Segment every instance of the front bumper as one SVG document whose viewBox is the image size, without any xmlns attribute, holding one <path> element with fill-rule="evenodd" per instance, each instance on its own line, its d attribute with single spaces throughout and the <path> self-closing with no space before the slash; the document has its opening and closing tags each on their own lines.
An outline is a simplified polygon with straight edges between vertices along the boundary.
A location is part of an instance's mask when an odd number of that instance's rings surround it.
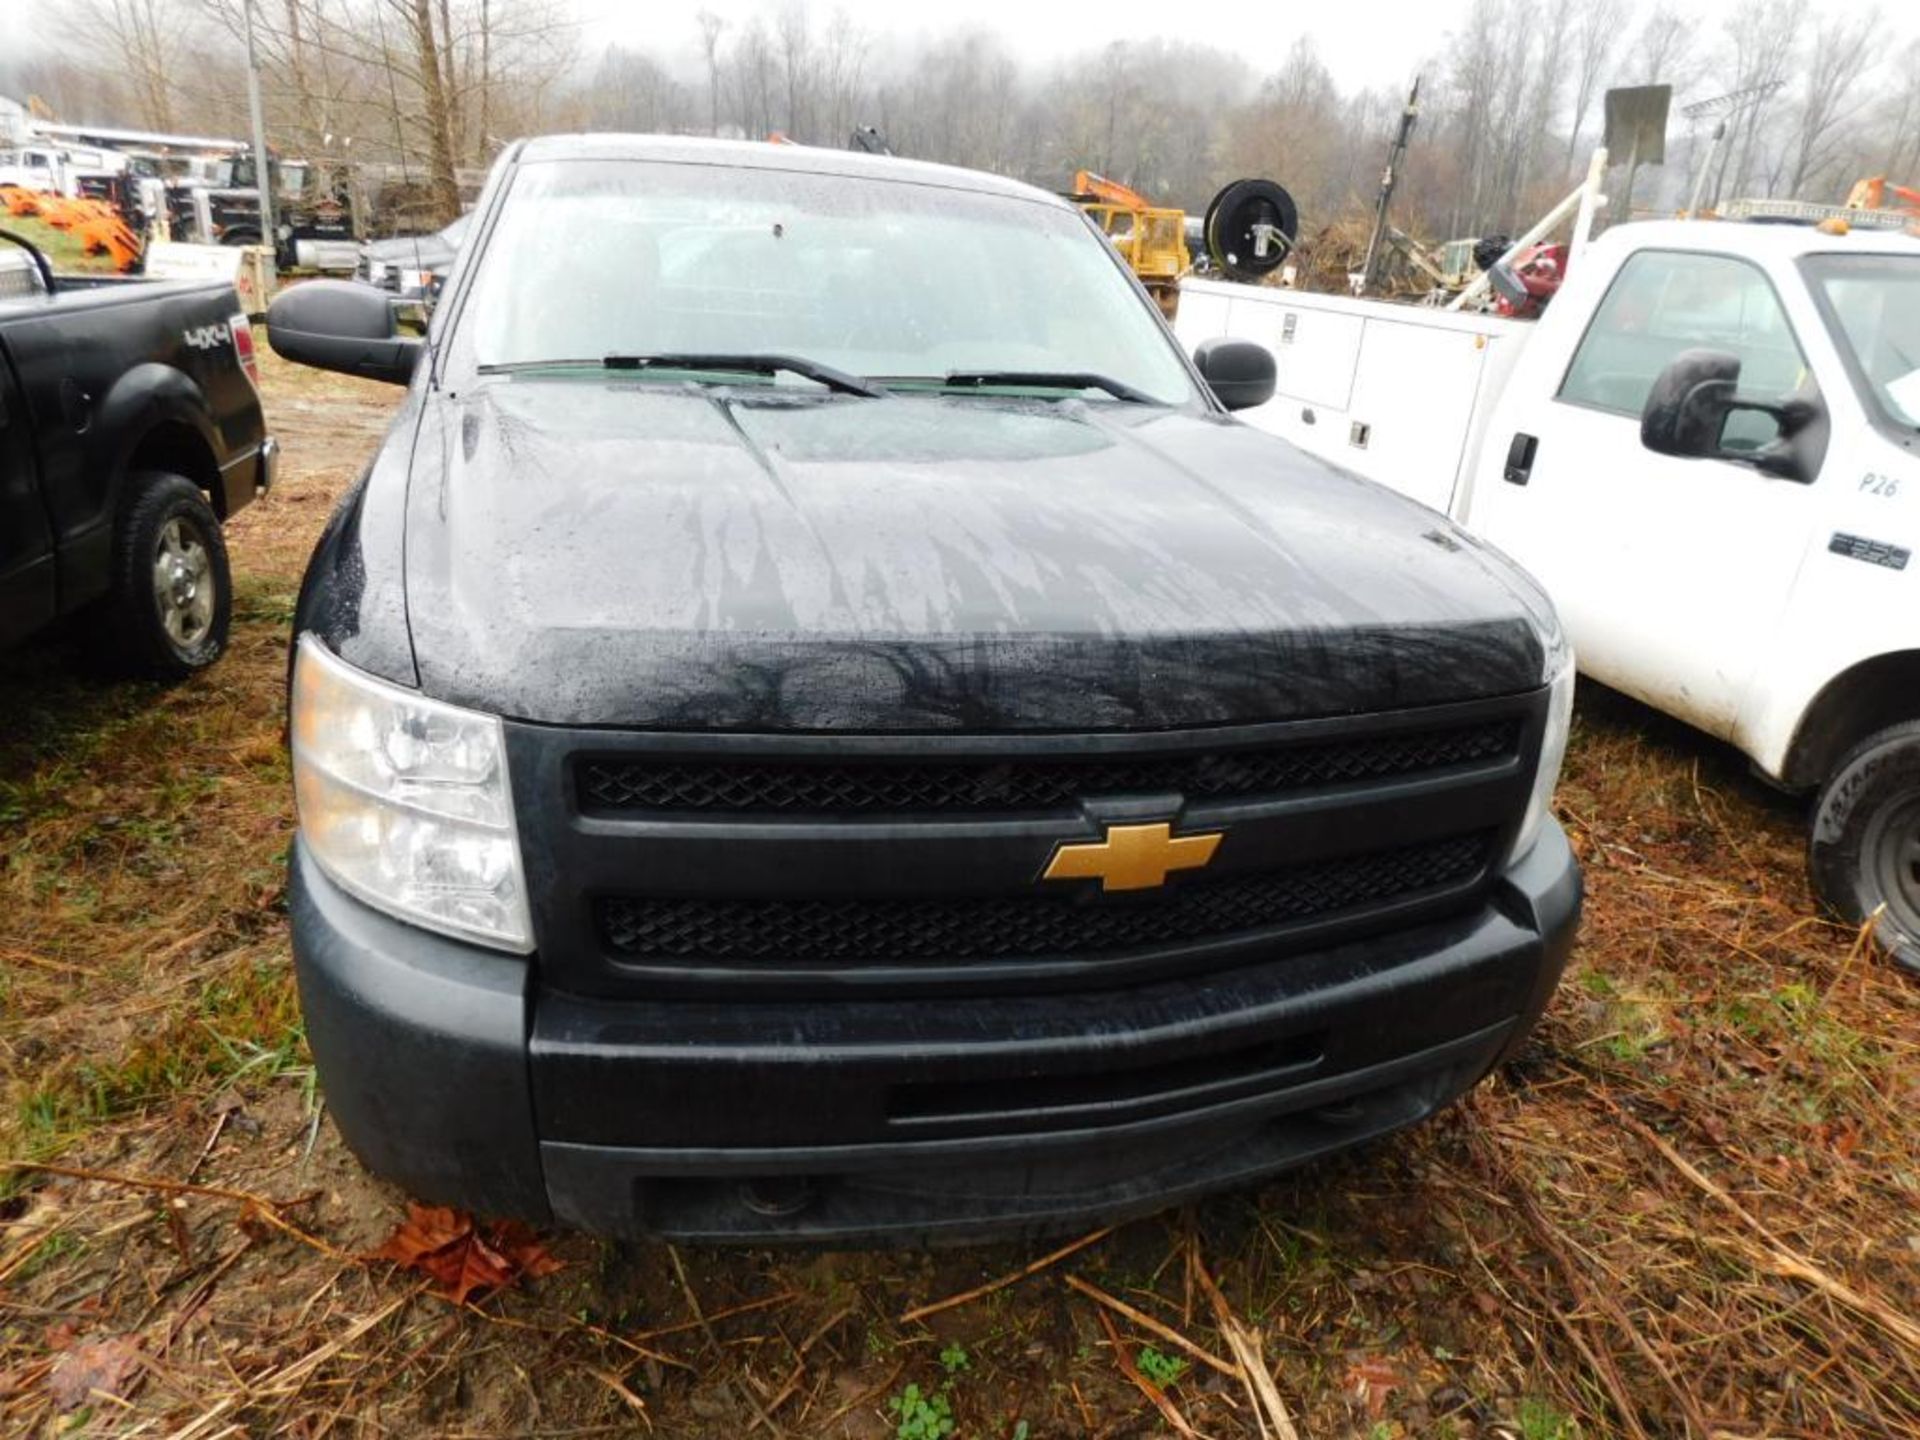
<svg viewBox="0 0 1920 1440">
<path fill-rule="evenodd" d="M 388 919 L 338 890 L 297 846 L 291 894 L 295 959 L 308 1034 L 334 1119 L 367 1166 L 425 1199 L 599 1231 L 727 1242 L 911 1243 L 1051 1232 L 1247 1182 L 1419 1121 L 1463 1093 L 1522 1040 L 1546 1004 L 1571 948 L 1582 895 L 1578 869 L 1560 828 L 1549 822 L 1536 846 L 1496 882 L 1484 908 L 1414 929 L 1187 980 L 1077 994 L 767 1003 L 593 998 L 543 992 L 537 962 L 495 954 Z"/>
</svg>

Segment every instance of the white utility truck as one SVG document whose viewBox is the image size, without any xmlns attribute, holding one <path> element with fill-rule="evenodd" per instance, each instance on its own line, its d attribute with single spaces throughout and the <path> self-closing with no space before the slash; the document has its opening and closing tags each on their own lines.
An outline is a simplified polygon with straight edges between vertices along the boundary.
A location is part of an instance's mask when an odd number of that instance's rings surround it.
<svg viewBox="0 0 1920 1440">
<path fill-rule="evenodd" d="M 1564 284 L 1538 322 L 1222 282 L 1184 281 L 1175 330 L 1188 348 L 1221 335 L 1260 341 L 1275 354 L 1280 379 L 1274 400 L 1240 417 L 1443 512 L 1520 561 L 1548 587 L 1572 636 L 1581 671 L 1737 746 L 1774 784 L 1813 796 L 1809 865 L 1816 891 L 1849 921 L 1878 915 L 1878 934 L 1898 961 L 1920 970 L 1920 563 L 1920 240 L 1878 229 L 1835 234 L 1811 225 L 1664 220 L 1620 225 L 1576 250 Z"/>
</svg>

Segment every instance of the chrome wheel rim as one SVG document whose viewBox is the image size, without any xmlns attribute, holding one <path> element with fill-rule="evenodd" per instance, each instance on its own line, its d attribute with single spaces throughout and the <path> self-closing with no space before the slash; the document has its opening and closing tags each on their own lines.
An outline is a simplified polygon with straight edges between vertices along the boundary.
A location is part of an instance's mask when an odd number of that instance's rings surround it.
<svg viewBox="0 0 1920 1440">
<path fill-rule="evenodd" d="M 168 520 L 160 531 L 154 556 L 152 580 L 158 616 L 172 644 L 182 651 L 189 651 L 204 641 L 212 627 L 215 603 L 215 584 L 208 549 L 197 534 L 180 517 Z"/>
</svg>

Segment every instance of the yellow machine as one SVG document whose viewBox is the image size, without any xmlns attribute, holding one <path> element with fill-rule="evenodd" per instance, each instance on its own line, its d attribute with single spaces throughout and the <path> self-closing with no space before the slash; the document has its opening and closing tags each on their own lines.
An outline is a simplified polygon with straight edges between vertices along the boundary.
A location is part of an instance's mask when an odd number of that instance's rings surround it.
<svg viewBox="0 0 1920 1440">
<path fill-rule="evenodd" d="M 1100 226 L 1132 270 L 1165 307 L 1177 290 L 1178 279 L 1191 267 L 1185 234 L 1186 214 L 1181 209 L 1152 206 L 1145 197 L 1129 187 L 1084 169 L 1076 173 L 1073 198 Z"/>
</svg>

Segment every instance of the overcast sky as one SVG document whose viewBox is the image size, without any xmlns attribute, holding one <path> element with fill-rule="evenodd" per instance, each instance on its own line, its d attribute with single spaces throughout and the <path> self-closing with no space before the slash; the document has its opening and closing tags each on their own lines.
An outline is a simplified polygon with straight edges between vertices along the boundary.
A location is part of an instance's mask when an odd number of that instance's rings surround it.
<svg viewBox="0 0 1920 1440">
<path fill-rule="evenodd" d="M 1323 0 L 1302 4 L 1223 0 L 1177 8 L 1158 0 L 958 0 L 950 5 L 911 0 L 810 0 L 811 11 L 821 20 L 842 7 L 875 36 L 910 36 L 977 24 L 1001 31 L 1033 59 L 1043 61 L 1122 38 L 1174 35 L 1231 49 L 1261 72 L 1275 68 L 1300 34 L 1311 35 L 1335 78 L 1343 87 L 1404 84 L 1423 61 L 1439 52 L 1451 25 L 1466 11 L 1469 0 Z M 772 6 L 757 0 L 569 0 L 581 23 L 582 52 L 590 55 L 611 41 L 669 55 L 682 65 L 694 64 L 696 11 L 708 7 L 733 22 Z M 52 15 L 72 13 L 73 0 L 0 0 L 0 50 L 45 39 Z M 1735 0 L 1670 0 L 1675 8 L 1716 29 Z M 1876 0 L 1813 0 L 1820 13 L 1873 9 Z M 1900 15 L 1913 0 L 1895 0 L 1879 7 L 1904 28 Z M 1174 16 L 1191 15 L 1195 23 L 1183 27 Z"/>
<path fill-rule="evenodd" d="M 1128 38 L 1174 35 L 1227 48 L 1244 57 L 1258 72 L 1276 68 L 1300 33 L 1311 33 L 1335 78 L 1346 84 L 1400 83 L 1408 78 L 1440 37 L 1433 16 L 1449 11 L 1453 1 L 1345 0 L 1317 4 L 1249 3 L 1239 0 L 1195 6 L 1188 13 L 1204 17 L 1201 24 L 1185 30 L 1170 19 L 1181 12 L 1160 0 L 962 0 L 952 4 L 909 3 L 901 0 L 811 0 L 817 18 L 843 7 L 863 28 L 875 34 L 908 37 L 976 25 L 1002 32 L 1030 57 L 1042 60 Z M 575 0 L 587 30 L 624 43 L 660 49 L 676 43 L 691 56 L 697 41 L 693 15 L 705 7 L 735 23 L 766 7 L 753 0 Z"/>
</svg>

